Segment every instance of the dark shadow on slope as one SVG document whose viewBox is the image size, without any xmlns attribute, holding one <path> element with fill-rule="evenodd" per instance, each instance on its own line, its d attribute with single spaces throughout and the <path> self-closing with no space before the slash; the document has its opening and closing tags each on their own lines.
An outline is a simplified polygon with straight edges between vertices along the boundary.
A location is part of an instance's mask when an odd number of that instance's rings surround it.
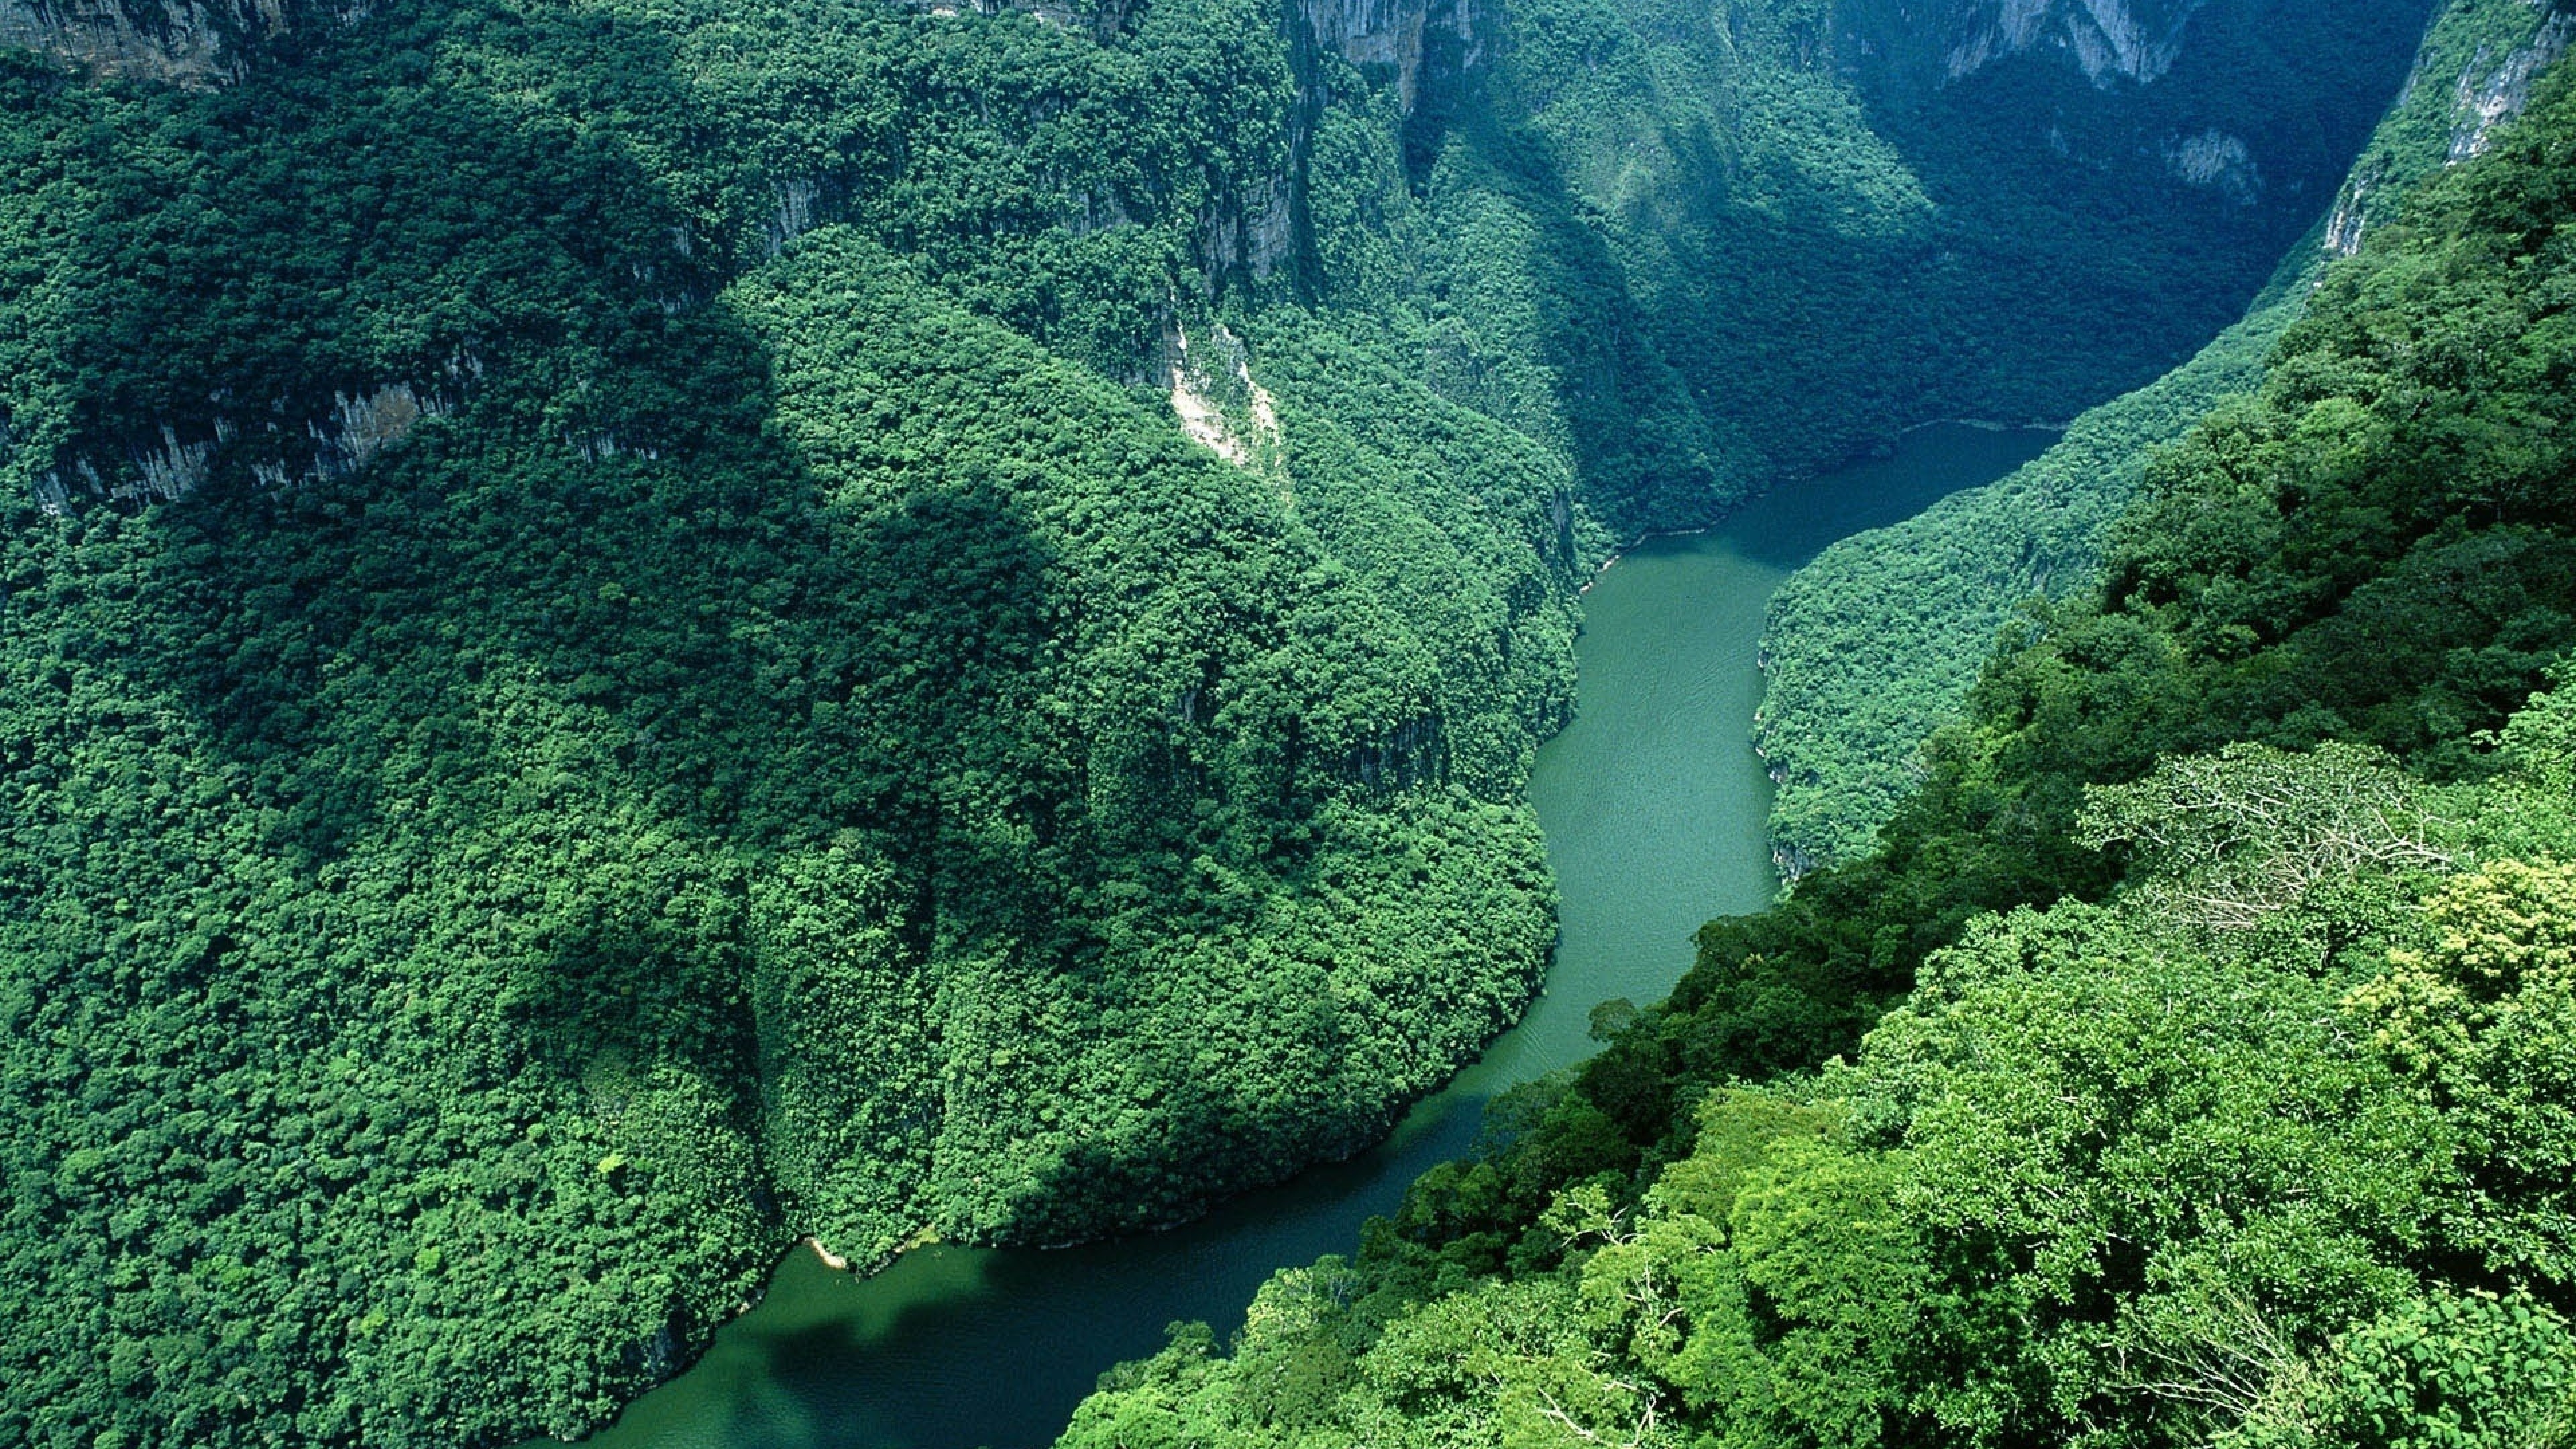
<svg viewBox="0 0 2576 1449">
<path fill-rule="evenodd" d="M 1549 141 L 1529 128 L 1510 125 L 1488 104 L 1454 123 L 1450 133 L 1472 172 L 1482 172 L 1538 229 L 1541 245 L 1532 282 L 1548 301 L 1542 357 L 1553 371 L 1586 499 L 1615 529 L 1628 534 L 1704 523 L 1744 496 L 1749 460 L 1722 423 L 1694 397 L 1632 286 L 1610 220 L 1570 192 Z"/>
<path fill-rule="evenodd" d="M 189 497 L 120 517 L 82 497 L 72 521 L 108 573 L 67 577 L 43 601 L 69 674 L 93 673 L 166 711 L 223 793 L 161 799 L 174 855 L 245 815 L 268 832 L 233 869 L 256 890 L 140 903 L 302 964 L 295 996 L 260 998 L 261 1083 L 222 1078 L 234 1132 L 293 1131 L 329 1169 L 278 1178 L 295 1211 L 296 1255 L 343 1288 L 330 1322 L 376 1315 L 393 1335 L 457 1334 L 337 1386 L 371 1409 L 473 1440 L 590 1410 L 552 1395 L 630 1392 L 678 1351 L 643 1324 L 715 1322 L 775 1228 L 653 1220 L 642 1184 L 702 1170 L 661 1126 L 658 1162 L 595 1146 L 548 1189 L 519 1159 L 590 1131 L 619 1144 L 648 1085 L 669 1105 L 704 1100 L 712 1160 L 759 1136 L 746 888 L 771 851 L 856 831 L 920 883 L 935 876 L 940 775 L 1015 746 L 991 681 L 1032 668 L 1043 643 L 1051 560 L 1010 498 L 954 479 L 839 513 L 781 438 L 766 341 L 710 300 L 724 277 L 685 245 L 690 216 L 634 155 L 543 105 L 533 115 L 439 69 L 438 46 L 488 24 L 555 31 L 493 39 L 485 59 L 582 46 L 625 93 L 679 106 L 682 86 L 654 39 L 571 12 L 545 21 L 487 10 L 471 17 L 396 15 L 220 95 L 145 94 L 99 127 L 69 281 L 98 285 L 83 331 L 51 339 L 82 385 L 83 446 L 104 459 L 165 446 L 207 474 Z M 160 1370 L 152 1437 L 283 1436 L 295 1403 L 364 1352 L 334 1330 L 297 1360 L 255 1372 L 217 1352 Z M 176 983 L 140 998 L 173 1064 L 167 1101 L 94 1087 L 98 1105 L 146 1120 L 196 1120 L 190 1064 L 239 1038 Z M 173 1155 L 166 1194 L 123 1205 L 243 1245 L 255 1284 L 277 1259 L 241 1201 L 190 1186 L 234 1170 L 220 1141 L 209 1164 Z M 335 1257 L 346 1240 L 409 1232 L 423 1206 L 468 1193 L 491 1211 L 496 1248 L 471 1264 L 429 1228 L 417 1275 Z M 635 1314 L 567 1318 L 596 1265 L 660 1262 L 682 1283 L 635 1284 Z M 110 917 L 131 885 L 57 856 L 53 891 Z M 145 780 L 163 727 L 147 715 L 90 745 L 131 751 Z M 135 1344 L 168 1328 L 139 1294 L 109 1334 Z M 395 384 L 432 416 L 386 411 L 318 440 Z M 309 1077 L 334 1082 L 326 1132 L 300 1112 Z M 713 1184 L 725 1210 L 762 1214 L 756 1181 Z M 315 1308 L 268 1301 L 263 1311 L 289 1333 Z M 462 1313 L 441 1274 L 485 1274 Z M 600 1358 L 562 1374 L 555 1356 L 580 1347 Z M 93 1273 L 30 1291 L 87 1294 Z"/>
<path fill-rule="evenodd" d="M 390 1349 L 338 1345 L 265 1372 L 282 1405 L 372 1352 L 363 1410 L 484 1440 L 534 1411 L 573 1424 L 675 1364 L 782 1224 L 753 1156 L 767 1106 L 750 978 L 770 941 L 760 889 L 779 858 L 840 848 L 886 866 L 909 962 L 937 961 L 935 1008 L 892 1044 L 994 1088 L 964 1120 L 972 1172 L 1032 1165 L 1012 1138 L 1060 1084 L 1004 1054 L 1160 1024 L 1132 1053 L 1082 1056 L 1085 1071 L 1185 1077 L 1192 1057 L 1147 990 L 1171 964 L 1241 973 L 1249 955 L 1157 955 L 1128 941 L 1123 976 L 1102 968 L 1113 929 L 1162 919 L 1146 947 L 1253 929 L 1328 804 L 1392 819 L 1397 794 L 1329 774 L 1282 782 L 1275 745 L 1310 720 L 1317 759 L 1336 763 L 1419 710 L 1383 639 L 1293 610 L 1312 570 L 1269 487 L 1194 452 L 1163 415 L 956 306 L 844 231 L 791 240 L 770 290 L 741 302 L 688 230 L 698 218 L 610 113 L 688 117 L 690 94 L 665 40 L 576 10 L 534 17 L 487 6 L 454 16 L 403 10 L 221 96 L 155 96 L 102 132 L 98 204 L 73 248 L 100 304 L 60 348 L 87 369 L 82 447 L 148 452 L 164 422 L 208 476 L 176 504 L 75 506 L 132 574 L 46 599 L 85 670 L 167 710 L 233 793 L 169 801 L 175 846 L 208 815 L 259 819 L 248 900 L 143 903 L 300 964 L 314 996 L 262 1043 L 280 1079 L 324 1078 L 337 1112 L 330 1179 L 287 1178 L 302 1254 L 332 1262 L 329 1323 L 378 1321 Z M 1149 1130 L 1063 1153 L 1030 1197 L 960 1207 L 983 1230 L 1095 1232 L 1149 1192 L 1165 1218 L 1363 1139 L 1385 1108 L 1308 1095 L 1160 1109 Z M 1328 1060 L 1341 1042 L 1312 1012 L 1324 949 L 1260 939 L 1285 965 L 1243 995 Z M 367 447 L 307 431 L 398 382 L 431 412 Z M 172 1367 L 155 1403 L 269 1422 Z M 1335 845 L 1364 867 L 1417 843 L 1398 823 Z M 1496 1006 L 1403 1000 L 1452 1035 Z M 914 1148 L 878 1141 L 838 1165 L 865 1174 Z M 80 880 L 102 921 L 127 906 L 110 880 Z M 186 994 L 168 992 L 170 1041 L 192 1041 Z M 325 1312 L 281 1292 L 264 1310 L 285 1323 Z M 148 1200 L 171 1223 L 231 1206 Z M 391 1234 L 413 1267 L 367 1274 Z M 97 748 L 155 749 L 150 721 Z M 489 1241 L 449 1258 L 463 1222 Z M 1362 945 L 1397 953 L 1402 923 Z"/>
<path fill-rule="evenodd" d="M 1949 416 L 2017 423 L 2060 419 L 2154 378 L 2227 326 L 2332 201 L 2342 172 L 2397 88 L 2424 18 L 2425 0 L 2377 0 L 2358 14 L 2259 4 L 2212 5 L 2193 17 L 2173 71 L 2144 86 L 2112 74 L 2096 86 L 2054 47 L 2007 59 L 1945 86 L 1945 45 L 1888 43 L 1926 29 L 1921 7 L 1856 7 L 1834 37 L 1756 18 L 1727 44 L 1656 30 L 1651 43 L 1717 46 L 1700 60 L 1756 91 L 1790 82 L 1759 67 L 1821 67 L 1844 55 L 1884 155 L 1846 146 L 1829 120 L 1810 132 L 1759 124 L 1732 149 L 1639 96 L 1627 124 L 1653 129 L 1674 167 L 1614 216 L 1569 188 L 1575 168 L 1517 116 L 1524 102 L 1499 75 L 1439 118 L 1453 154 L 1468 154 L 1542 231 L 1535 283 L 1558 304 L 1547 350 L 1595 504 L 1626 530 L 1704 522 L 1742 491 L 1833 468 L 1906 427 Z M 1747 117 L 1798 98 L 1710 95 L 1719 112 Z M 1886 208 L 1918 181 L 1932 208 L 1903 216 Z"/>
<path fill-rule="evenodd" d="M 2343 177 L 2403 84 L 2432 7 L 2426 0 L 2372 0 L 2345 7 L 2223 2 L 2189 10 L 2170 64 L 2143 83 L 2115 70 L 2088 80 L 2067 48 L 2046 41 L 1951 80 L 1941 47 L 1887 44 L 1890 27 L 1921 29 L 1920 16 L 1881 0 L 1847 12 L 1836 47 L 1878 134 L 1894 145 L 1942 212 L 1943 241 L 1969 264 L 1940 280 L 1966 325 L 1993 345 L 1977 387 L 2020 404 L 2010 419 L 2072 416 L 2081 406 L 2152 380 L 2237 319 L 2289 250 L 2332 208 Z M 2091 351 L 2100 358 L 2085 396 L 2055 401 L 2014 381 L 2053 376 L 2052 355 Z"/>
</svg>

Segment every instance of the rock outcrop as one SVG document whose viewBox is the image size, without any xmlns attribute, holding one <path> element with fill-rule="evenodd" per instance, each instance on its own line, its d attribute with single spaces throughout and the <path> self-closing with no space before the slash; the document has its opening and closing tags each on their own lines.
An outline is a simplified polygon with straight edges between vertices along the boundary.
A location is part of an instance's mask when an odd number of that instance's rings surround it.
<svg viewBox="0 0 2576 1449">
<path fill-rule="evenodd" d="M 2168 172 L 2187 185 L 2214 190 L 2246 206 L 2254 203 L 2260 192 L 2260 176 L 2244 139 L 2214 127 L 2192 135 L 2168 140 L 2162 149 Z"/>
<path fill-rule="evenodd" d="M 1426 79 L 1437 81 L 1475 67 L 1485 61 L 1491 25 L 1481 23 L 1473 0 L 1300 0 L 1295 9 L 1312 42 L 1373 77 L 1393 80 L 1402 109 L 1409 114 L 1414 110 Z"/>
<path fill-rule="evenodd" d="M 88 74 L 192 86 L 215 86 L 238 78 L 260 40 L 290 29 L 294 21 L 289 0 L 0 0 L 0 46 L 28 48 Z M 364 10 L 362 0 L 356 8 L 333 15 L 335 20 L 353 19 Z"/>
<path fill-rule="evenodd" d="M 2526 105 L 2533 80 L 2566 50 L 2571 37 L 2576 37 L 2576 14 L 2562 8 L 2549 16 L 2526 45 L 2512 50 L 2497 62 L 2483 46 L 2456 80 L 2455 124 L 2448 159 L 2454 164 L 2483 152 L 2496 128 L 2520 114 Z"/>
<path fill-rule="evenodd" d="M 1837 27 L 1856 54 L 1893 58 L 1905 68 L 1928 72 L 1935 83 L 1959 82 L 2011 57 L 2032 53 L 2060 56 L 2096 86 L 2152 83 L 2170 72 L 2182 50 L 2186 25 L 2207 0 L 1928 0 L 1846 0 L 1837 11 Z"/>
<path fill-rule="evenodd" d="M 1251 377 L 1248 352 L 1239 338 L 1220 323 L 1195 348 L 1177 320 L 1166 329 L 1159 372 L 1169 379 L 1169 403 L 1185 434 L 1236 466 L 1246 468 L 1277 463 L 1281 432 L 1272 395 Z"/>
<path fill-rule="evenodd" d="M 2170 70 L 2181 50 L 2183 27 L 2204 0 L 1974 0 L 1958 7 L 1945 29 L 1949 37 L 1944 67 L 1950 79 L 1962 78 L 2008 55 L 2043 49 L 2063 53 L 2095 84 L 2107 84 L 2116 79 L 2150 83 Z"/>
</svg>

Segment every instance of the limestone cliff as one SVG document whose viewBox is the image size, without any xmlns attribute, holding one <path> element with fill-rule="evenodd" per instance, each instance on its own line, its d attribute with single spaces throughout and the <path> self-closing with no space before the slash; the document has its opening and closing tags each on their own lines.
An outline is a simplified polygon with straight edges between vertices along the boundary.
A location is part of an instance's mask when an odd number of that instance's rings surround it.
<svg viewBox="0 0 2576 1449">
<path fill-rule="evenodd" d="M 2241 322 L 2154 384 L 2081 415 L 2059 445 L 2005 480 L 1953 496 L 1903 525 L 1839 541 L 1775 593 L 1762 647 L 1767 685 L 1755 735 L 1778 786 L 1770 819 L 1775 859 L 1786 878 L 1859 855 L 1919 778 L 1917 747 L 1959 709 L 2016 603 L 2027 596 L 2079 594 L 2091 585 L 2104 532 L 2127 504 L 2154 453 L 2216 407 L 2259 386 L 2271 348 L 2298 317 L 2327 257 L 2348 255 L 2433 175 L 2488 146 L 2576 33 L 2576 0 L 2455 0 L 2434 10 L 2411 69 L 2368 143 L 2358 148 L 2313 246 L 2300 246 Z M 2231 144 L 2232 131 L 2206 130 L 2164 147 L 2162 161 L 2173 178 L 2241 201 L 2256 177 L 2250 151 Z M 2346 12 L 2221 4 L 2201 6 L 2194 34 L 2204 41 L 2230 23 L 2268 27 L 2270 41 L 2289 20 L 2350 27 Z M 2188 57 L 2141 97 L 2164 104 L 2190 92 L 2195 65 L 2227 50 L 2218 44 Z M 2266 177 L 2264 203 L 2289 207 L 2300 193 Z M 2284 127 L 2245 128 L 2278 151 Z"/>
<path fill-rule="evenodd" d="M 2058 56 L 2098 87 L 2123 82 L 2152 83 L 2169 73 L 2182 52 L 2187 24 L 2207 0 L 1848 0 L 1838 10 L 1838 27 L 1857 53 L 1881 57 L 1945 83 L 1959 81 L 2017 55 Z"/>
<path fill-rule="evenodd" d="M 2527 104 L 2532 80 L 2566 49 L 2571 36 L 2576 36 L 2576 15 L 2562 5 L 2555 7 L 2527 44 L 2508 51 L 2499 62 L 2483 46 L 2461 71 L 2455 83 L 2455 122 L 2448 159 L 2455 163 L 2483 152 L 2495 128 L 2519 115 Z"/>
<path fill-rule="evenodd" d="M 238 77 L 260 39 L 290 29 L 290 0 L 0 0 L 0 46 L 25 47 L 91 74 L 196 86 L 218 85 Z M 344 20 L 364 11 L 364 0 L 334 15 Z"/>
<path fill-rule="evenodd" d="M 2576 0 L 2543 0 L 2528 7 L 2542 12 L 2538 24 L 2518 44 L 2492 37 L 2478 41 L 2464 57 L 2454 56 L 2437 69 L 2427 70 L 2435 58 L 2427 54 L 2410 77 L 2398 106 L 2438 109 L 2442 99 L 2429 89 L 2448 76 L 2447 149 L 2441 164 L 2453 166 L 2486 150 L 2496 129 L 2522 114 L 2535 78 L 2562 55 L 2576 34 Z M 2391 156 L 2381 149 L 2359 160 L 2345 183 L 2325 227 L 2324 248 L 2333 255 L 2355 255 L 2368 228 L 2378 223 L 2403 185 L 2392 185 Z"/>
<path fill-rule="evenodd" d="M 1296 14 L 1312 44 L 1336 54 L 1371 77 L 1393 80 L 1403 110 L 1413 112 L 1428 70 L 1433 79 L 1461 73 L 1483 62 L 1491 29 L 1490 21 L 1482 21 L 1472 0 L 1298 0 Z"/>
<path fill-rule="evenodd" d="M 2116 77 L 2147 84 L 2169 72 L 2181 49 L 2185 24 L 2205 0 L 1996 0 L 1974 0 L 1955 6 L 1942 25 L 1945 73 L 1952 78 L 1964 77 L 2005 56 L 2036 50 L 2061 53 L 2096 84 L 2108 84 Z"/>
</svg>

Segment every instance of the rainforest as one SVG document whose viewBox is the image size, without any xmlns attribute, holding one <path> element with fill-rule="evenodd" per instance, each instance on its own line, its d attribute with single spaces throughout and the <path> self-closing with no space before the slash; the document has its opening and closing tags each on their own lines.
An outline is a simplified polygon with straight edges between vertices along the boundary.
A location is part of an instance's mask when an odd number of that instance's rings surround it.
<svg viewBox="0 0 2576 1449">
<path fill-rule="evenodd" d="M 1533 795 L 1540 748 L 1592 707 L 1575 646 L 1600 569 L 1710 525 L 1763 567 L 1759 710 L 1709 707 L 1699 736 L 1758 765 L 1728 800 L 1777 868 L 1632 999 L 1580 1003 L 1589 1056 L 1516 1084 L 1345 1242 L 1283 1262 L 1234 1314 L 1121 1365 L 1075 1336 L 1014 1349 L 1100 1375 L 1058 1440 L 1068 1446 L 2576 1446 L 2576 239 L 2575 103 L 2561 0 L 400 0 L 0 0 L 0 1445 L 505 1445 L 594 1434 L 750 1311 L 784 1256 L 865 1275 L 950 1246 L 1130 1242 L 1367 1152 L 1529 1010 L 1560 939 L 1560 885 Z M 1944 419 L 2016 425 L 1971 488 L 1896 489 L 1867 465 Z M 1785 522 L 1877 488 L 1817 537 Z"/>
</svg>

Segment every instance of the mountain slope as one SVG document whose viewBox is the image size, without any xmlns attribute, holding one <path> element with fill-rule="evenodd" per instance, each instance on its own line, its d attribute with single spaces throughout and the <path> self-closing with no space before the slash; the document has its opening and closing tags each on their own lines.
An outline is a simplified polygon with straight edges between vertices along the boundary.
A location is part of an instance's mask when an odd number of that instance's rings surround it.
<svg viewBox="0 0 2576 1449">
<path fill-rule="evenodd" d="M 2318 233 L 2292 255 L 2248 314 L 2183 366 L 2148 387 L 2084 413 L 2059 446 L 1997 484 L 1949 499 L 1912 521 L 1838 542 L 1784 583 L 1772 603 L 1763 646 L 1767 683 L 1755 739 L 1778 785 L 1769 829 L 1784 875 L 1858 857 L 1916 782 L 1918 745 L 1957 710 L 1997 634 L 2025 599 L 2079 595 L 2093 581 L 2104 532 L 2133 494 L 2154 450 L 2172 443 L 2221 400 L 2251 391 L 2283 330 L 2299 316 L 2325 262 L 2352 250 L 2362 234 L 2432 170 L 2475 153 L 2494 126 L 2520 108 L 2534 67 L 2557 56 L 2572 22 L 2564 13 L 2517 3 L 2451 7 L 2427 35 L 2405 96 L 2379 127 Z"/>
<path fill-rule="evenodd" d="M 2332 267 L 2254 396 L 2206 415 L 2155 469 L 2110 539 L 2105 584 L 1994 661 L 1876 853 L 1811 875 L 1769 913 L 1710 923 L 1691 976 L 1591 1062 L 1500 1102 L 1479 1156 L 1426 1173 L 1350 1257 L 1284 1271 L 1261 1291 L 1229 1356 L 1185 1329 L 1161 1355 L 1109 1374 L 1062 1440 L 1070 1446 L 1481 1443 L 2348 1446 L 2560 1443 L 2576 1428 L 2576 1247 L 2567 1210 L 2576 1042 L 2567 978 L 2576 954 L 2576 591 L 2564 427 L 2576 403 L 2564 354 L 2576 169 L 2576 89 L 2554 74 L 2478 159 L 2430 183 Z"/>
<path fill-rule="evenodd" d="M 2188 96 L 2263 130 L 2268 96 L 2335 90 L 2315 133 L 2348 148 L 2405 62 L 2397 32 L 2364 24 L 2349 49 L 2109 89 L 2040 51 L 2001 69 L 2012 105 L 1922 97 L 1851 59 L 1871 31 L 1805 4 L 1276 7 L 1242 0 L 955 13 L 858 1 L 1 4 L 0 200 L 0 791 L 0 1007 L 8 1269 L 0 1437 L 41 1443 L 488 1442 L 583 1431 L 687 1360 L 798 1235 L 870 1264 L 924 1235 L 1039 1243 L 1163 1222 L 1367 1141 L 1518 1010 L 1545 959 L 1552 896 L 1521 789 L 1536 745 L 1569 711 L 1576 588 L 1621 532 L 1687 521 L 1928 416 L 2102 393 L 2163 367 L 2238 304 L 2301 211 L 2288 160 L 2249 201 L 2128 156 Z"/>
</svg>

